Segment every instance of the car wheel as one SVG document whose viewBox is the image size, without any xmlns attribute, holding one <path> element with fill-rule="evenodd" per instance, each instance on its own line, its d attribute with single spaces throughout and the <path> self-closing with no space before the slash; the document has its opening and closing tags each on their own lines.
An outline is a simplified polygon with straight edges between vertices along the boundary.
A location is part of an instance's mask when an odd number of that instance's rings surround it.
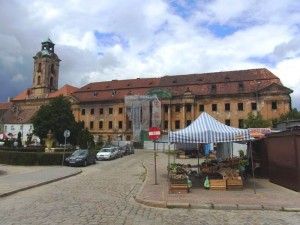
<svg viewBox="0 0 300 225">
<path fill-rule="evenodd" d="M 84 165 L 86 168 L 87 164 L 87 160 L 84 161 Z"/>
<path fill-rule="evenodd" d="M 96 159 L 94 159 L 93 162 L 93 164 L 96 164 Z"/>
</svg>

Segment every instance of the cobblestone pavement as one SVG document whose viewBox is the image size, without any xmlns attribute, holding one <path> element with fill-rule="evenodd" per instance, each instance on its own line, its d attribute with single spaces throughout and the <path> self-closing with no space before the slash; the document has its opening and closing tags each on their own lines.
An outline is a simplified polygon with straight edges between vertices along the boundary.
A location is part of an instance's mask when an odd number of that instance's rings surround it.
<svg viewBox="0 0 300 225">
<path fill-rule="evenodd" d="M 132 198 L 138 194 L 145 177 L 145 170 L 143 167 L 144 160 L 154 156 L 152 152 L 139 150 L 136 154 L 124 157 L 120 159 L 109 161 L 101 161 L 94 165 L 82 168 L 83 172 L 76 176 L 72 177 L 43 186 L 17 193 L 6 197 L 0 198 L 0 225 L 42 225 L 46 224 L 57 225 L 87 225 L 103 224 L 126 225 L 157 225 L 162 224 L 166 225 L 170 224 L 179 225 L 185 224 L 190 225 L 197 224 L 229 224 L 227 225 L 242 224 L 248 225 L 257 224 L 300 224 L 300 212 L 294 212 L 267 211 L 257 210 L 217 210 L 195 209 L 181 209 L 155 208 L 136 203 Z"/>
</svg>

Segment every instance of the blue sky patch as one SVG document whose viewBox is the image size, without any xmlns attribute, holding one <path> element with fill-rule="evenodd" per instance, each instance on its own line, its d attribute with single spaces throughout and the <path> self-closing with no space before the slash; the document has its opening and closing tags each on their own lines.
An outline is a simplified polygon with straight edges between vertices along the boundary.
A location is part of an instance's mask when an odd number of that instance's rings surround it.
<svg viewBox="0 0 300 225">
<path fill-rule="evenodd" d="M 101 33 L 97 31 L 94 31 L 94 34 L 97 39 L 100 46 L 110 47 L 114 46 L 118 44 L 122 46 L 123 48 L 127 48 L 128 46 L 128 41 L 127 41 L 122 37 L 116 33 Z"/>
<path fill-rule="evenodd" d="M 220 38 L 232 35 L 234 33 L 239 30 L 237 27 L 226 26 L 218 24 L 211 24 L 206 26 L 209 30 L 212 33 L 217 37 L 222 37 Z"/>
<path fill-rule="evenodd" d="M 276 62 L 273 60 L 268 56 L 263 56 L 265 57 L 252 57 L 248 58 L 248 61 L 256 63 L 268 65 L 268 66 L 272 67 L 276 66 Z"/>
<path fill-rule="evenodd" d="M 170 0 L 169 3 L 171 8 L 177 16 L 179 16 L 185 19 L 189 18 L 193 10 L 195 10 L 197 7 L 198 0 L 183 0 L 179 1 L 175 0 Z"/>
</svg>

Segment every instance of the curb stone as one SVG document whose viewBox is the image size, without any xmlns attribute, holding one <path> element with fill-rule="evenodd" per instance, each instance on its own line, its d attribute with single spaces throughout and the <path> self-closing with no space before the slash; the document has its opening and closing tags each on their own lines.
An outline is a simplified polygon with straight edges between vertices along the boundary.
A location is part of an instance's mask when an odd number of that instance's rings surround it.
<svg viewBox="0 0 300 225">
<path fill-rule="evenodd" d="M 234 210 L 238 209 L 237 205 L 235 204 L 212 204 L 213 208 L 213 209 L 220 210 Z"/>
<path fill-rule="evenodd" d="M 181 203 L 179 202 L 175 203 L 171 203 L 167 202 L 166 205 L 167 208 L 190 208 L 190 204 L 188 203 Z"/>
<path fill-rule="evenodd" d="M 237 205 L 238 209 L 241 210 L 262 210 L 263 209 L 261 205 L 242 205 L 241 204 Z"/>
</svg>

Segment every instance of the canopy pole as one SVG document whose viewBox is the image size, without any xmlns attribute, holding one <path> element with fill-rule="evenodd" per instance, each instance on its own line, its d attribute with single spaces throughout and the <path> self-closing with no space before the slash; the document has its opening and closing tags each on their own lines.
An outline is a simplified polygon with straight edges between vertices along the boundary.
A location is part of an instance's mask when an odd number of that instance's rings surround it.
<svg viewBox="0 0 300 225">
<path fill-rule="evenodd" d="M 254 181 L 255 178 L 254 173 L 253 158 L 253 151 L 252 146 L 252 142 L 250 139 L 250 145 L 251 159 L 252 174 L 253 182 L 253 189 L 255 194 L 256 194 L 255 179 Z"/>
<path fill-rule="evenodd" d="M 168 142 L 168 178 L 169 180 L 169 176 L 170 170 L 169 172 L 170 164 L 170 142 Z"/>
<path fill-rule="evenodd" d="M 200 175 L 200 170 L 199 166 L 200 168 L 199 154 L 199 143 L 197 143 L 198 155 L 197 159 L 198 157 L 198 164 L 197 169 L 198 167 L 197 171 L 198 169 L 198 175 Z"/>
</svg>

